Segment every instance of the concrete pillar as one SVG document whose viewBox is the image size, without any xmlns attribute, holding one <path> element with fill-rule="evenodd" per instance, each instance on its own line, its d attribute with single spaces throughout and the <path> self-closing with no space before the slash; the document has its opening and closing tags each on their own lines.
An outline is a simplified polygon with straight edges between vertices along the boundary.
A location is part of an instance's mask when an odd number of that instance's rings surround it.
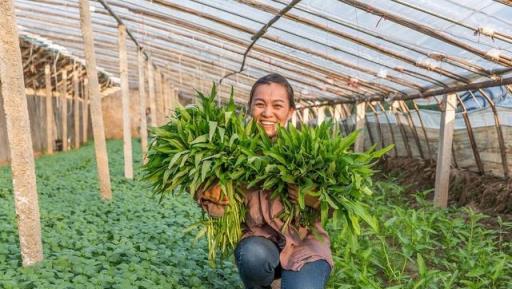
<svg viewBox="0 0 512 289">
<path fill-rule="evenodd" d="M 145 63 L 144 56 L 141 50 L 139 48 L 138 53 L 138 63 L 139 85 L 139 102 L 140 124 L 141 151 L 142 153 L 143 163 L 145 164 L 147 161 L 146 154 L 147 156 L 147 149 L 148 145 L 147 141 L 148 137 L 147 127 L 146 108 L 146 104 L 145 81 L 145 71 L 146 67 Z"/>
<path fill-rule="evenodd" d="M 62 135 L 62 139 L 63 151 L 67 151 L 68 149 L 68 131 L 67 126 L 68 128 L 67 116 L 68 112 L 67 111 L 67 70 L 63 68 L 62 72 L 62 76 L 61 97 L 61 115 Z"/>
<path fill-rule="evenodd" d="M 88 0 L 80 0 L 80 23 L 84 44 L 84 48 L 88 80 L 88 88 L 91 101 L 91 114 L 95 147 L 96 162 L 101 195 L 102 199 L 106 200 L 110 200 L 112 196 L 107 150 L 104 131 L 103 114 L 101 104 L 101 96 L 96 67 L 97 67 L 94 49 L 94 40 L 91 22 L 90 9 Z"/>
<path fill-rule="evenodd" d="M 152 127 L 156 127 L 157 125 L 156 101 L 155 97 L 155 73 L 153 65 L 150 58 L 147 63 L 148 79 L 149 93 L 149 97 L 150 119 L 150 126 Z"/>
<path fill-rule="evenodd" d="M 52 87 L 51 80 L 51 74 L 50 65 L 46 63 L 45 68 L 45 75 L 46 107 L 46 125 L 47 147 L 47 154 L 53 154 L 54 150 L 53 145 L 54 147 L 54 130 L 55 122 L 54 124 L 53 105 Z"/>
<path fill-rule="evenodd" d="M 80 145 L 80 127 L 79 106 L 79 81 L 78 70 L 74 68 L 73 75 L 73 105 L 74 127 L 74 147 L 79 149 Z"/>
<path fill-rule="evenodd" d="M 23 266 L 28 266 L 43 260 L 43 253 L 41 237 L 41 230 L 35 170 L 29 117 L 25 92 L 23 68 L 14 8 L 12 0 L 0 1 L 0 68 L 1 90 L 6 120 L 7 134 L 10 152 L 14 199 L 22 262 Z"/>
<path fill-rule="evenodd" d="M 128 58 L 126 46 L 126 36 L 127 34 L 125 25 L 119 25 L 118 29 L 119 31 L 119 53 L 120 75 L 121 86 L 122 102 L 123 124 L 123 136 L 124 168 L 124 176 L 128 179 L 133 179 L 133 167 L 132 146 L 131 135 L 130 112 L 130 99 L 129 90 L 128 67 Z"/>
</svg>

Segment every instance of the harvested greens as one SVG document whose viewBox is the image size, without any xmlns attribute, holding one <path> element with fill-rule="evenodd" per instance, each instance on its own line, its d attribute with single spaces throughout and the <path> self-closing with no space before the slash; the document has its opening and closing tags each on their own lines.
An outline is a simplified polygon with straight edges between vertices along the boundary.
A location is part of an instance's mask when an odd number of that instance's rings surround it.
<svg viewBox="0 0 512 289">
<path fill-rule="evenodd" d="M 222 217 L 214 218 L 204 215 L 199 235 L 208 237 L 210 261 L 214 261 L 218 250 L 225 254 L 235 247 L 242 234 L 241 225 L 245 219 L 244 190 L 253 187 L 272 190 L 272 198 L 279 198 L 285 207 L 281 215 L 285 225 L 282 230 L 301 225 L 313 230 L 313 225 L 319 217 L 326 224 L 331 210 L 333 223 L 347 224 L 353 233 L 360 234 L 359 219 L 363 220 L 377 230 L 377 222 L 367 213 L 364 198 L 372 193 L 370 189 L 373 162 L 388 151 L 391 146 L 375 152 L 373 148 L 366 152 L 360 153 L 351 152 L 350 148 L 357 138 L 358 132 L 343 137 L 332 122 L 325 122 L 317 127 L 303 126 L 299 129 L 292 126 L 278 129 L 277 137 L 271 141 L 254 121 L 246 121 L 245 115 L 237 110 L 232 91 L 229 103 L 221 107 L 216 105 L 217 92 L 215 84 L 207 97 L 198 91 L 198 105 L 177 108 L 166 125 L 152 130 L 152 140 L 148 154 L 148 162 L 145 166 L 145 179 L 151 183 L 155 195 L 162 199 L 171 194 L 188 193 L 193 196 L 199 191 L 209 188 L 216 183 L 220 185 L 223 198 L 227 198 L 229 202 Z M 320 198 L 320 210 L 315 210 L 305 205 L 306 195 Z M 298 190 L 297 202 L 291 201 L 288 195 L 288 185 L 296 186 Z"/>
</svg>

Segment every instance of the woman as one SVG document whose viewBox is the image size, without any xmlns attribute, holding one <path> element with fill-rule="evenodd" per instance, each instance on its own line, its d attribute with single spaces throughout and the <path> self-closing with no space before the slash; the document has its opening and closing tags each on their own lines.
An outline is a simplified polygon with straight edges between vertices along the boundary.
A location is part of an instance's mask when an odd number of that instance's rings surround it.
<svg viewBox="0 0 512 289">
<path fill-rule="evenodd" d="M 329 237 L 319 221 L 315 225 L 321 237 L 317 239 L 305 228 L 289 228 L 285 233 L 281 232 L 283 221 L 278 218 L 283 206 L 279 199 L 270 200 L 270 191 L 254 189 L 247 191 L 245 200 L 248 210 L 243 230 L 244 234 L 235 251 L 236 264 L 242 281 L 247 289 L 270 288 L 272 281 L 281 277 L 281 289 L 324 289 L 333 264 Z M 277 124 L 285 126 L 295 110 L 293 89 L 285 78 L 278 74 L 270 74 L 257 80 L 253 86 L 250 94 L 249 107 L 251 115 L 264 130 L 269 137 L 275 137 Z M 219 217 L 223 215 L 225 205 L 230 201 L 220 197 L 220 189 L 217 185 L 199 194 L 198 200 L 201 206 L 213 217 Z M 318 208 L 319 201 L 308 197 L 305 202 L 309 207 Z M 297 197 L 297 188 L 289 188 L 289 196 L 294 202 Z"/>
</svg>

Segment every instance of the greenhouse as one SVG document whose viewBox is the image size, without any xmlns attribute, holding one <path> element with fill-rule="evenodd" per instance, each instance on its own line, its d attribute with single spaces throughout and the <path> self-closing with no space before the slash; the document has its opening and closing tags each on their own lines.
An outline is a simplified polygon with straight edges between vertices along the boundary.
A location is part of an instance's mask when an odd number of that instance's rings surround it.
<svg viewBox="0 0 512 289">
<path fill-rule="evenodd" d="M 298 289 L 387 288 L 391 289 L 450 288 L 511 289 L 512 277 L 512 1 L 506 0 L 287 0 L 0 0 L 0 289 L 42 288 L 110 288 L 114 289 L 171 288 L 267 288 Z"/>
</svg>

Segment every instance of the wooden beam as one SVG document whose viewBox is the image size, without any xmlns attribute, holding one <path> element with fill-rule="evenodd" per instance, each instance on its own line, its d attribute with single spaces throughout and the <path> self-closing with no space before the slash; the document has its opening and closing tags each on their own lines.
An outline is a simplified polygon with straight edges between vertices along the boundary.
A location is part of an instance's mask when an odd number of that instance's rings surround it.
<svg viewBox="0 0 512 289">
<path fill-rule="evenodd" d="M 448 195 L 450 170 L 452 155 L 451 149 L 452 149 L 453 134 L 455 123 L 455 114 L 457 99 L 455 94 L 449 94 L 444 96 L 443 102 L 444 110 L 442 111 L 440 132 L 436 170 L 435 188 L 434 205 L 441 207 L 446 208 L 448 203 Z"/>
<path fill-rule="evenodd" d="M 119 57 L 121 89 L 122 99 L 123 128 L 123 141 L 124 163 L 124 176 L 128 179 L 133 179 L 133 168 L 132 145 L 131 135 L 130 112 L 130 98 L 128 74 L 128 58 L 126 44 L 126 26 L 121 24 L 118 28 L 119 30 Z"/>
<path fill-rule="evenodd" d="M 356 118 L 355 120 L 356 124 L 355 128 L 356 130 L 360 130 L 360 133 L 354 145 L 354 151 L 357 152 L 362 152 L 364 149 L 364 131 L 363 129 L 365 125 L 366 106 L 366 102 L 360 102 L 356 104 Z"/>
<path fill-rule="evenodd" d="M 102 199 L 107 200 L 112 199 L 112 195 L 107 150 L 104 131 L 103 114 L 101 104 L 101 97 L 97 71 L 96 59 L 94 49 L 94 40 L 91 22 L 90 8 L 88 0 L 80 0 L 80 24 L 82 32 L 86 65 L 89 82 L 88 83 L 89 94 L 91 98 L 91 113 L 94 139 L 95 143 L 95 150 L 97 169 L 101 195 Z"/>
<path fill-rule="evenodd" d="M 22 262 L 25 267 L 43 261 L 43 254 L 40 219 L 35 169 L 27 101 L 25 89 L 21 55 L 14 8 L 12 0 L 0 1 L 0 69 L 1 91 L 6 120 L 7 136 L 10 152 L 14 201 L 17 221 Z"/>
<path fill-rule="evenodd" d="M 53 132 L 55 123 L 54 124 L 53 107 L 53 100 L 52 91 L 51 76 L 50 65 L 46 63 L 45 68 L 45 75 L 46 107 L 46 127 L 47 149 L 47 154 L 53 154 L 54 148 L 53 150 L 54 142 L 54 136 Z"/>
<path fill-rule="evenodd" d="M 144 164 L 148 161 L 146 157 L 148 148 L 147 137 L 148 139 L 147 128 L 146 103 L 145 82 L 145 72 L 146 66 L 144 57 L 142 51 L 138 48 L 138 60 L 139 94 L 139 105 L 140 123 L 140 127 L 141 149 L 143 162 Z"/>
</svg>

